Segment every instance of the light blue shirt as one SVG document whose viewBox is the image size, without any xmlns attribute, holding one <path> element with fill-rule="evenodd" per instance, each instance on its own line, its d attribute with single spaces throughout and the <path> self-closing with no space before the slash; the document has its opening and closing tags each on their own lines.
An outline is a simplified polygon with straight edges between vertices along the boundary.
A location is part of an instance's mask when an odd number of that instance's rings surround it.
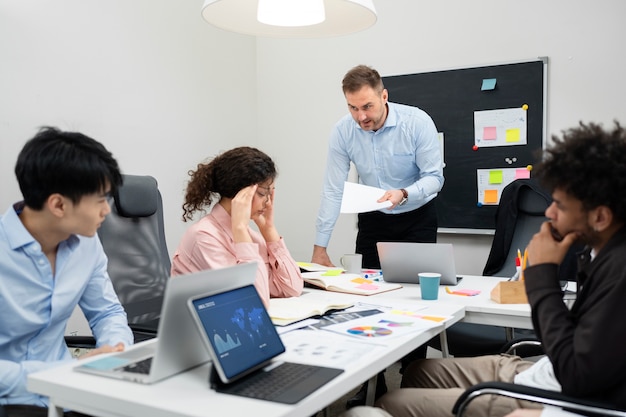
<svg viewBox="0 0 626 417">
<path fill-rule="evenodd" d="M 388 102 L 388 116 L 383 126 L 377 131 L 364 131 L 349 113 L 338 121 L 331 132 L 325 177 L 316 225 L 316 245 L 327 247 L 340 211 L 344 183 L 348 178 L 350 162 L 354 163 L 361 184 L 388 190 L 405 188 L 408 193 L 408 202 L 391 210 L 385 209 L 380 211 L 387 214 L 396 214 L 415 210 L 433 199 L 442 188 L 444 182 L 441 150 L 435 125 L 430 116 L 419 108 Z"/>
<path fill-rule="evenodd" d="M 116 295 L 106 270 L 107 260 L 98 237 L 73 236 L 59 244 L 56 259 L 56 275 L 52 273 L 51 266 L 40 245 L 23 225 L 14 207 L 10 207 L 0 219 L 0 404 L 31 404 L 47 407 L 47 398 L 26 391 L 27 374 L 47 369 L 73 359 L 64 341 L 64 334 L 67 323 L 76 305 L 80 306 L 87 319 L 99 346 L 105 344 L 116 345 L 119 341 L 129 347 L 133 342 L 133 335 L 127 324 L 127 316 Z"/>
</svg>

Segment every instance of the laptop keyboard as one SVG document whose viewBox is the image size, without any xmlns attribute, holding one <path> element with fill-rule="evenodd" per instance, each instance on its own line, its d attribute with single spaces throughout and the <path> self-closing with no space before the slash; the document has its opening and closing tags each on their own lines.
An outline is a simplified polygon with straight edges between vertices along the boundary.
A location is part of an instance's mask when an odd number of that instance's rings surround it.
<svg viewBox="0 0 626 417">
<path fill-rule="evenodd" d="M 286 362 L 268 372 L 260 371 L 247 376 L 242 380 L 224 387 L 224 391 L 232 394 L 259 399 L 271 400 L 275 399 L 286 390 L 297 383 L 305 380 L 317 371 L 317 367 Z"/>
<path fill-rule="evenodd" d="M 152 357 L 133 363 L 123 367 L 122 369 L 127 372 L 142 374 L 149 374 L 152 362 Z"/>
</svg>

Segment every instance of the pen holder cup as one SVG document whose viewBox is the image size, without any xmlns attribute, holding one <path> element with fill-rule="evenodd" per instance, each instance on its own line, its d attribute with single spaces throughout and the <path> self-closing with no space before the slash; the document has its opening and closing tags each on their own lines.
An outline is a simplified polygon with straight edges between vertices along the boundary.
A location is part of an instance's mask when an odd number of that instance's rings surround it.
<svg viewBox="0 0 626 417">
<path fill-rule="evenodd" d="M 498 283 L 491 292 L 491 299 L 500 304 L 527 304 L 528 301 L 523 281 L 504 281 Z"/>
</svg>

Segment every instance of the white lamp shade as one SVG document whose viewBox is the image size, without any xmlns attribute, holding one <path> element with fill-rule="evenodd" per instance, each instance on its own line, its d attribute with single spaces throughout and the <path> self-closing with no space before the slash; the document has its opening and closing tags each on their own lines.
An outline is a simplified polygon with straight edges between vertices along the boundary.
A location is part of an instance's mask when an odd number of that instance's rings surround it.
<svg viewBox="0 0 626 417">
<path fill-rule="evenodd" d="M 202 10 L 202 16 L 209 23 L 221 29 L 254 36 L 282 38 L 315 38 L 337 36 L 361 31 L 371 26 L 376 22 L 377 18 L 372 0 L 323 0 L 325 17 L 322 22 L 315 24 L 307 24 L 300 26 L 269 24 L 263 23 L 258 20 L 258 6 L 259 0 L 205 0 Z M 300 0 L 286 0 L 294 3 Z"/>
<path fill-rule="evenodd" d="M 324 0 L 258 0 L 258 7 L 257 20 L 262 23 L 275 26 L 298 27 L 319 24 L 325 20 L 324 4 Z"/>
</svg>

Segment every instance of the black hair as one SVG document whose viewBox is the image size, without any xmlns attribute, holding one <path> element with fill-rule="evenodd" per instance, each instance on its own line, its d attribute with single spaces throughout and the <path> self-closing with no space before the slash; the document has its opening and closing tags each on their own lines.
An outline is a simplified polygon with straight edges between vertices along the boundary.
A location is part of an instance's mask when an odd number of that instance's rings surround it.
<svg viewBox="0 0 626 417">
<path fill-rule="evenodd" d="M 19 154 L 15 168 L 15 172 L 24 200 L 25 205 L 35 210 L 40 210 L 49 196 L 54 193 L 58 193 L 70 199 L 74 203 L 78 203 L 83 196 L 104 191 L 109 184 L 113 193 L 122 183 L 122 177 L 117 163 L 110 152 L 99 142 L 83 134 L 75 132 L 65 132 L 53 127 L 42 127 L 35 136 L 26 143 Z"/>
<path fill-rule="evenodd" d="M 626 152 L 626 132 L 616 120 L 613 130 L 604 130 L 599 124 L 580 122 L 578 127 L 564 130 L 562 138 L 556 136 L 552 137 L 554 145 L 545 151 L 543 160 L 537 166 L 537 176 L 545 187 L 551 191 L 557 188 L 578 199 L 586 210 L 590 210 L 602 205 L 609 207 L 616 218 L 620 221 L 626 220 Z"/>
</svg>

